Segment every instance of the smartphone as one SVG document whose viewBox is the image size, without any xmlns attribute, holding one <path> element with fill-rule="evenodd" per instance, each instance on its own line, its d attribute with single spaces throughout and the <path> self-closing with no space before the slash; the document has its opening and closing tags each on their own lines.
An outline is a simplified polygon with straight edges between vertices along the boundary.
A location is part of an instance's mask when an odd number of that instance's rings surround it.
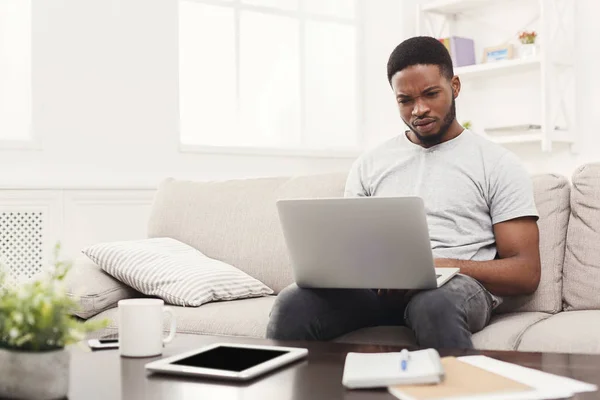
<svg viewBox="0 0 600 400">
<path fill-rule="evenodd" d="M 114 338 L 100 338 L 98 339 L 92 339 L 88 340 L 88 344 L 91 349 L 93 350 L 116 349 L 120 348 L 119 347 L 118 339 Z"/>
</svg>

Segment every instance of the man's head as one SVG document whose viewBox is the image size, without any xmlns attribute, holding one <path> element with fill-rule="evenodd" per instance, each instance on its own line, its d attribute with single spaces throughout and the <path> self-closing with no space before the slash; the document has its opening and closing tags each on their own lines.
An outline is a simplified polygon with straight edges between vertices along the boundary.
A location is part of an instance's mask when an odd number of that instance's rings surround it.
<svg viewBox="0 0 600 400">
<path fill-rule="evenodd" d="M 453 124 L 459 127 L 455 120 L 456 115 L 455 100 L 460 91 L 460 81 L 453 73 L 452 60 L 445 46 L 435 38 L 429 37 L 414 37 L 406 40 L 396 47 L 390 56 L 387 66 L 388 79 L 394 92 L 402 119 L 423 145 L 430 146 L 443 142 Z"/>
</svg>

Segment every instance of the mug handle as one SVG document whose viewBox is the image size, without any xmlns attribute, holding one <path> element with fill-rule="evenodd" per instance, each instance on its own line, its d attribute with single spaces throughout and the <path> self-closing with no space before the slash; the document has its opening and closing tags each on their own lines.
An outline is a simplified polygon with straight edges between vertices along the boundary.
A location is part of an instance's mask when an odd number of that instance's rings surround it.
<svg viewBox="0 0 600 400">
<path fill-rule="evenodd" d="M 163 344 L 165 344 L 171 342 L 175 336 L 176 332 L 176 319 L 174 314 L 171 308 L 167 306 L 163 307 L 163 312 L 169 314 L 171 318 L 170 329 L 169 335 L 165 338 L 163 340 Z"/>
</svg>

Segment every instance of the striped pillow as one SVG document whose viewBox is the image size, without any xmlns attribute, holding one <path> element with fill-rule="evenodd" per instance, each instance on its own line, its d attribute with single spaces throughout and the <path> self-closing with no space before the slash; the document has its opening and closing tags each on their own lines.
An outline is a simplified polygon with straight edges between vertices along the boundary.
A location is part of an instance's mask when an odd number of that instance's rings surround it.
<svg viewBox="0 0 600 400">
<path fill-rule="evenodd" d="M 166 303 L 184 306 L 199 306 L 210 301 L 229 300 L 270 295 L 274 291 L 261 282 L 229 264 L 207 257 L 196 249 L 174 239 L 168 238 L 154 238 L 145 240 L 102 243 L 85 248 L 81 251 L 113 277 L 144 294 L 162 298 Z"/>
</svg>

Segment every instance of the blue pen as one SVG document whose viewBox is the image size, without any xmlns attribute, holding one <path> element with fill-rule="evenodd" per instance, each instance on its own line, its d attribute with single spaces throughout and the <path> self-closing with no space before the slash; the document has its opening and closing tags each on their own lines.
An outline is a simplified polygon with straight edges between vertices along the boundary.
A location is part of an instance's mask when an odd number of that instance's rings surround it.
<svg viewBox="0 0 600 400">
<path fill-rule="evenodd" d="M 401 367 L 402 371 L 405 371 L 407 369 L 407 365 L 409 358 L 409 354 L 408 350 L 404 349 L 403 349 L 400 354 L 401 360 Z"/>
</svg>

